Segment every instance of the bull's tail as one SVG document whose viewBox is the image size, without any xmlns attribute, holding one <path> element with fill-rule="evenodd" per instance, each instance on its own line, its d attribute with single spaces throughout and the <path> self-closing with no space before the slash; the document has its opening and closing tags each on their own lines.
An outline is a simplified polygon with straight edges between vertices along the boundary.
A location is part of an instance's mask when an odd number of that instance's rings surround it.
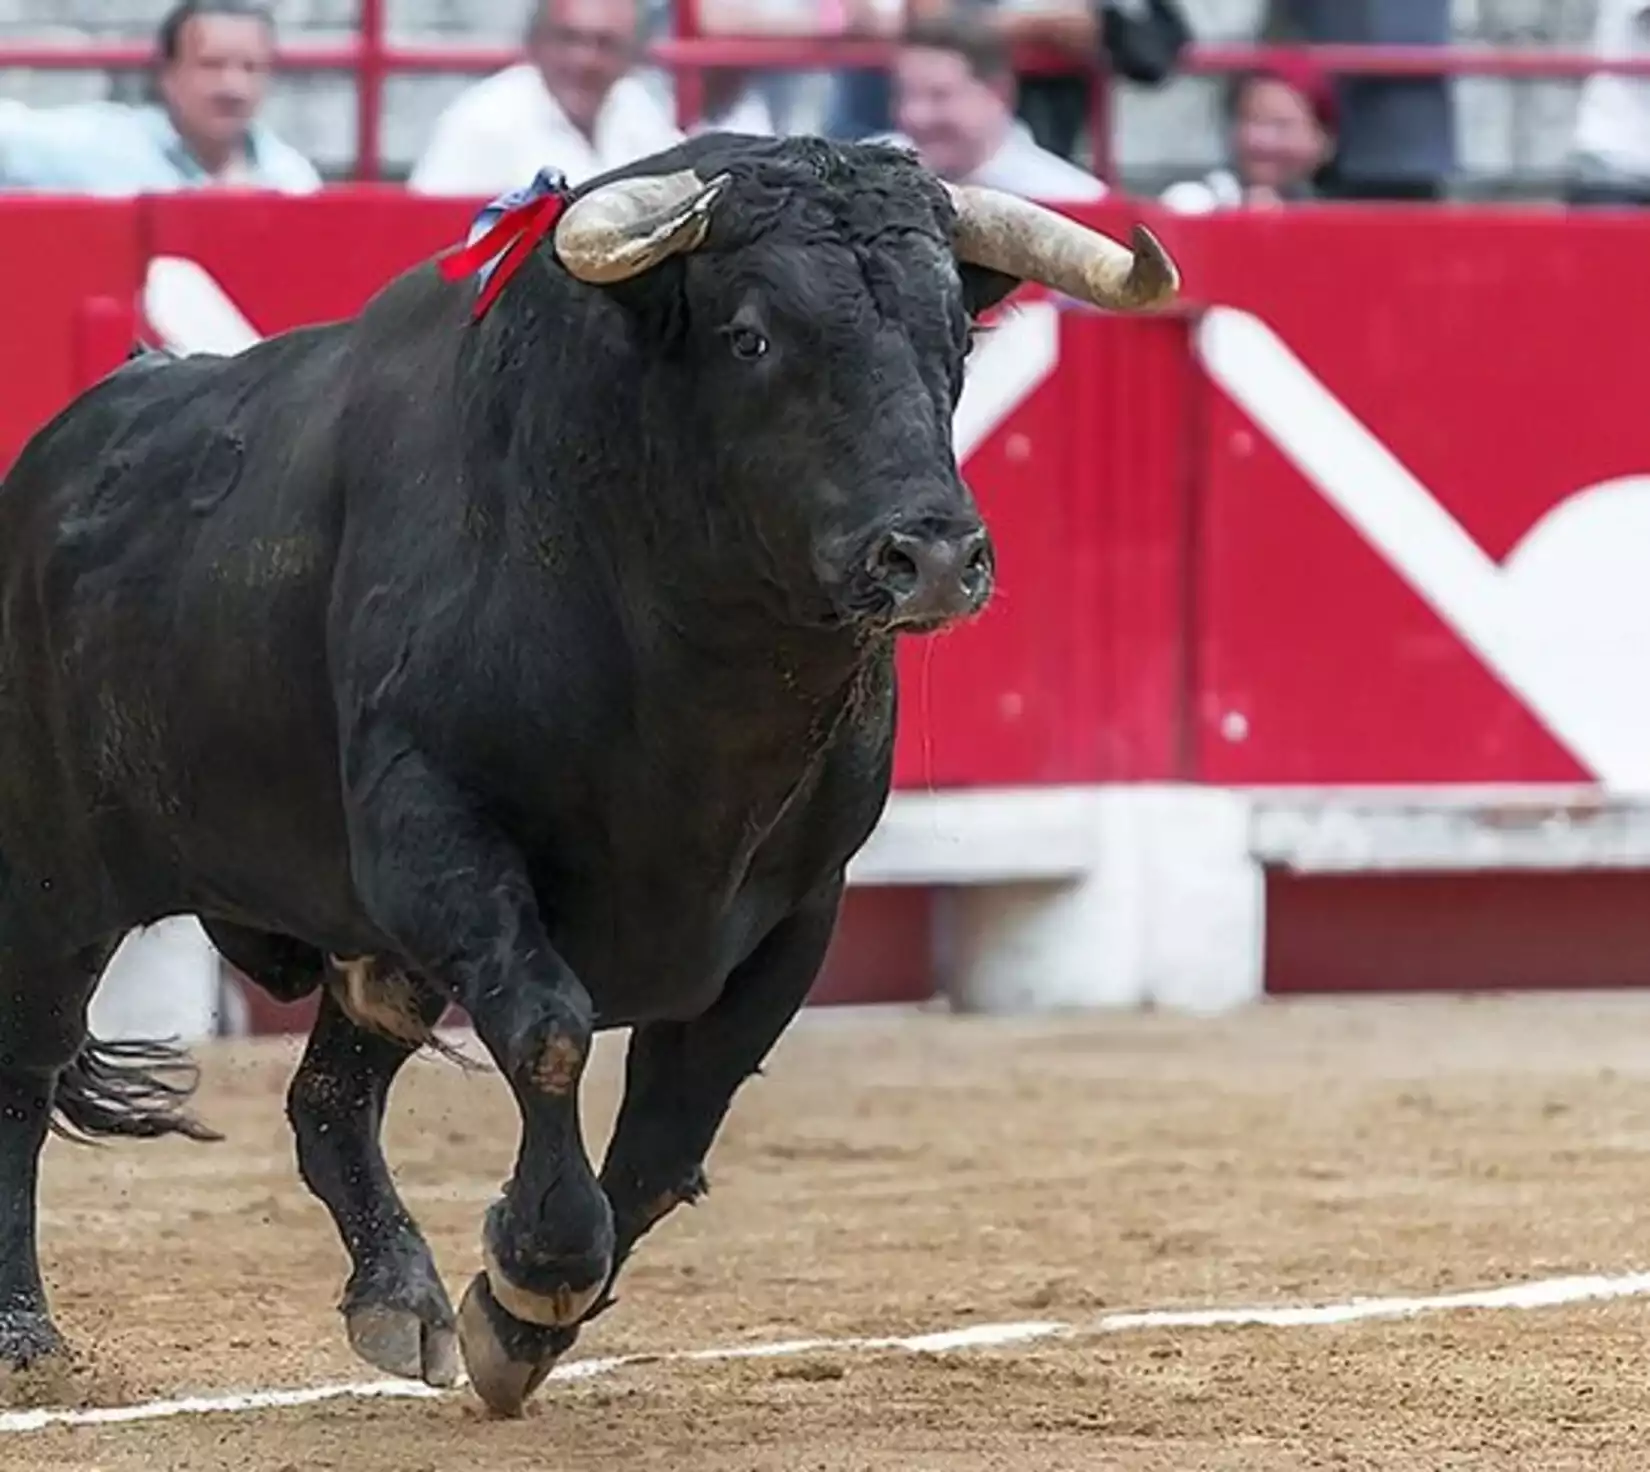
<svg viewBox="0 0 1650 1472">
<path fill-rule="evenodd" d="M 195 1119 L 186 1107 L 198 1084 L 198 1067 L 187 1050 L 172 1043 L 144 1041 L 103 1042 L 89 1038 L 75 1059 L 57 1077 L 53 1132 L 85 1144 L 102 1137 L 154 1138 L 176 1133 L 198 1141 L 218 1141 L 224 1137 Z"/>
</svg>

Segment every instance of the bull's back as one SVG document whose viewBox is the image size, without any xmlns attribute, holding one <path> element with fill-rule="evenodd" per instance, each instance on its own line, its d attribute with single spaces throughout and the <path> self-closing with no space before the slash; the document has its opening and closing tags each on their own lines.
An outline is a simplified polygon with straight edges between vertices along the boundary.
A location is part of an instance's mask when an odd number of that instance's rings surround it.
<svg viewBox="0 0 1650 1472">
<path fill-rule="evenodd" d="M 346 327 L 328 326 L 276 338 L 234 358 L 136 359 L 81 396 L 32 439 L 0 487 L 0 838 L 14 860 L 90 865 L 132 919 L 211 899 L 189 891 L 207 873 L 227 891 L 245 887 L 245 870 L 291 859 L 336 818 L 316 815 L 315 782 L 330 775 L 324 648 L 325 604 L 338 520 L 330 477 Z"/>
</svg>

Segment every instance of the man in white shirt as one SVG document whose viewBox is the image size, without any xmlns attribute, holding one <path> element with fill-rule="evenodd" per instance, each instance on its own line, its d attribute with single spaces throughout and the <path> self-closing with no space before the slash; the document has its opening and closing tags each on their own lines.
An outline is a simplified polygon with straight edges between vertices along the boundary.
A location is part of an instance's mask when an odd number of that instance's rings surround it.
<svg viewBox="0 0 1650 1472">
<path fill-rule="evenodd" d="M 1573 204 L 1650 204 L 1650 79 L 1598 73 L 1584 83 L 1577 111 L 1567 201 Z M 1650 0 L 1599 0 L 1593 45 L 1602 60 L 1626 60 L 1650 57 Z"/>
<path fill-rule="evenodd" d="M 987 28 L 964 20 L 935 18 L 914 22 L 904 33 L 892 72 L 895 141 L 908 143 L 934 173 L 951 182 L 985 185 L 1050 204 L 1090 203 L 1106 197 L 1106 187 L 1099 179 L 1039 145 L 1015 114 L 1015 78 L 1007 45 Z"/>
<path fill-rule="evenodd" d="M 135 107 L 106 100 L 37 109 L 0 101 L 0 189 L 122 196 L 215 186 L 267 189 L 304 194 L 321 189 L 323 180 L 311 162 L 258 120 L 273 73 L 275 38 L 273 15 L 260 0 L 178 0 L 161 22 L 156 38 L 151 102 Z"/>
<path fill-rule="evenodd" d="M 546 0 L 528 35 L 528 59 L 487 78 L 462 92 L 437 119 L 433 136 L 409 177 L 408 189 L 427 194 L 493 196 L 525 185 L 545 165 L 561 170 L 571 185 L 677 144 L 683 136 L 647 86 L 631 72 L 641 53 L 637 0 Z"/>
</svg>

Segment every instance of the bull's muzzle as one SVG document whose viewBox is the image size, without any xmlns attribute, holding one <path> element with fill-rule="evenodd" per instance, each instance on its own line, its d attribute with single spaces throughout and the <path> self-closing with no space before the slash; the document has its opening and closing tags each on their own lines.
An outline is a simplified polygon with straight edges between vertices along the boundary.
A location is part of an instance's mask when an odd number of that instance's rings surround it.
<svg viewBox="0 0 1650 1472">
<path fill-rule="evenodd" d="M 989 535 L 981 526 L 938 535 L 890 531 L 875 541 L 866 561 L 866 572 L 872 584 L 887 599 L 888 621 L 894 627 L 923 631 L 978 613 L 987 603 L 993 588 L 993 554 Z"/>
</svg>

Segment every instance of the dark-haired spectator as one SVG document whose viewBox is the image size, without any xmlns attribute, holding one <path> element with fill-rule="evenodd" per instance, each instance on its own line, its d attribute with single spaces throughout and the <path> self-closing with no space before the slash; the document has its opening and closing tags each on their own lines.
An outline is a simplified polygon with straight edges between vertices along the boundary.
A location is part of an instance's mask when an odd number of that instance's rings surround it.
<svg viewBox="0 0 1650 1472">
<path fill-rule="evenodd" d="M 42 109 L 15 107 L 0 112 L 0 188 L 120 195 L 219 185 L 303 193 L 321 188 L 321 178 L 311 162 L 258 121 L 272 69 L 276 33 L 270 9 L 249 0 L 185 0 L 165 15 L 156 37 L 151 103 L 136 107 L 105 101 Z"/>
<path fill-rule="evenodd" d="M 1162 195 L 1163 204 L 1180 213 L 1205 213 L 1223 209 L 1274 206 L 1313 198 L 1315 177 L 1332 156 L 1339 118 L 1335 95 L 1327 76 L 1305 58 L 1291 58 L 1235 78 L 1226 93 L 1226 134 L 1227 164 L 1200 178 L 1172 184 Z"/>
<path fill-rule="evenodd" d="M 950 182 L 987 185 L 1050 203 L 1090 203 L 1106 196 L 1106 187 L 1099 179 L 1037 144 L 1026 124 L 1015 117 L 1016 82 L 1008 49 L 1002 38 L 978 22 L 936 19 L 912 23 L 902 38 L 893 68 L 895 141 L 909 144 L 932 171 Z"/>
</svg>

